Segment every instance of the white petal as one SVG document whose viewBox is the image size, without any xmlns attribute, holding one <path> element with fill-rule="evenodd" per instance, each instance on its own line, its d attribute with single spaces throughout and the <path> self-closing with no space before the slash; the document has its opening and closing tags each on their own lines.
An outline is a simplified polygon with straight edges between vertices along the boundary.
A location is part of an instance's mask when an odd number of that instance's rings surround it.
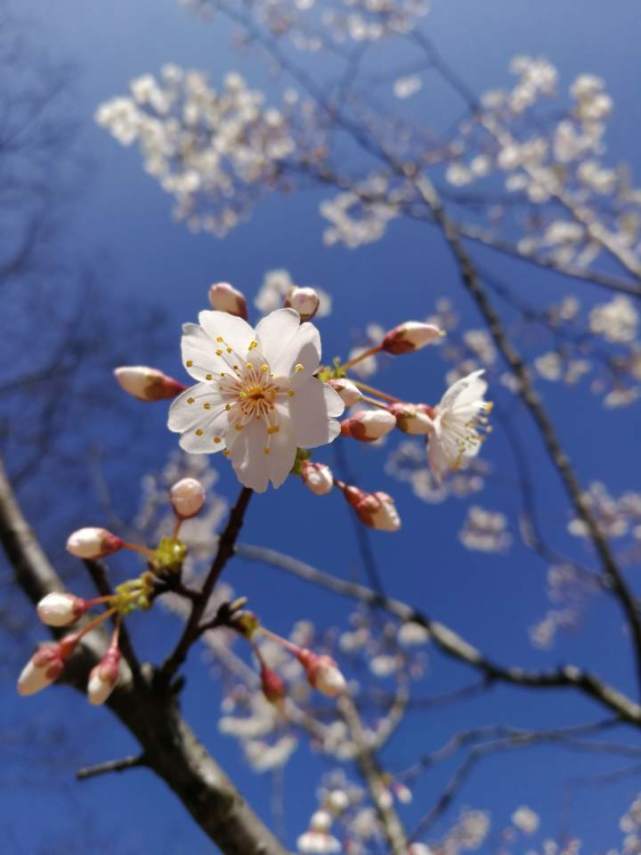
<svg viewBox="0 0 641 855">
<path fill-rule="evenodd" d="M 245 359 L 249 351 L 249 346 L 255 337 L 254 329 L 243 319 L 225 312 L 205 310 L 199 313 L 199 323 L 214 343 L 218 345 L 217 339 L 222 338 L 225 344 L 233 349 L 238 357 Z"/>
<path fill-rule="evenodd" d="M 199 454 L 206 453 L 216 453 L 223 450 L 226 446 L 224 437 L 228 429 L 229 420 L 226 408 L 222 405 L 207 411 L 201 409 L 197 416 L 197 420 L 192 423 L 189 428 L 182 432 L 179 442 L 180 447 L 187 452 Z"/>
<path fill-rule="evenodd" d="M 326 394 L 326 386 L 316 378 L 310 377 L 307 382 L 297 389 L 295 395 L 289 400 L 289 405 L 294 434 L 297 445 L 304 448 L 311 448 L 331 442 L 340 432 L 340 424 L 331 418 L 329 410 L 338 411 L 338 405 L 333 395 Z M 338 395 L 335 396 L 340 400 L 341 413 L 343 408 L 343 404 Z"/>
<path fill-rule="evenodd" d="M 299 324 L 297 313 L 290 309 L 281 309 L 272 313 L 260 322 L 256 330 L 265 357 L 274 375 L 278 377 L 288 377 L 300 363 L 304 370 L 298 370 L 292 378 L 297 386 L 318 368 L 321 352 L 320 336 L 315 326 L 310 323 Z"/>
<path fill-rule="evenodd" d="M 449 462 L 441 443 L 436 436 L 432 436 L 429 441 L 428 446 L 428 462 L 438 484 L 440 484 L 444 476 L 449 470 Z"/>
<path fill-rule="evenodd" d="M 292 428 L 291 422 L 288 418 L 280 420 L 280 428 L 279 432 L 270 436 L 269 449 L 269 455 L 267 455 L 267 462 L 270 479 L 275 489 L 280 487 L 289 475 L 295 462 L 297 447 Z"/>
<path fill-rule="evenodd" d="M 183 392 L 173 400 L 169 410 L 168 421 L 168 429 L 174 432 L 182 432 L 202 421 L 202 417 L 212 410 L 219 409 L 224 402 L 222 397 L 216 388 L 208 383 L 198 383 Z M 203 409 L 205 402 L 211 406 L 208 410 Z"/>
<path fill-rule="evenodd" d="M 332 387 L 325 383 L 323 384 L 325 401 L 328 415 L 335 418 L 341 416 L 345 409 L 345 403 L 339 394 Z"/>
<path fill-rule="evenodd" d="M 453 408 L 455 405 L 467 403 L 477 397 L 482 397 L 487 388 L 487 383 L 480 378 L 485 369 L 480 369 L 464 377 L 455 382 L 445 393 L 439 405 L 440 408 Z"/>
<path fill-rule="evenodd" d="M 182 362 L 188 374 L 195 379 L 203 381 L 224 369 L 225 365 L 215 353 L 215 346 L 210 338 L 198 324 L 186 323 L 183 327 L 183 335 L 181 341 Z"/>
<path fill-rule="evenodd" d="M 233 428 L 228 429 L 226 436 L 232 464 L 239 481 L 245 486 L 251 488 L 257 492 L 264 492 L 267 488 L 269 480 L 268 455 L 264 454 L 267 440 L 267 432 L 264 421 L 255 419 L 241 431 L 237 431 Z"/>
<path fill-rule="evenodd" d="M 279 375 L 283 373 L 276 368 L 283 356 L 289 353 L 300 328 L 300 317 L 297 312 L 289 308 L 282 308 L 272 312 L 261 320 L 258 324 L 255 332 L 266 360 L 275 374 Z"/>
</svg>

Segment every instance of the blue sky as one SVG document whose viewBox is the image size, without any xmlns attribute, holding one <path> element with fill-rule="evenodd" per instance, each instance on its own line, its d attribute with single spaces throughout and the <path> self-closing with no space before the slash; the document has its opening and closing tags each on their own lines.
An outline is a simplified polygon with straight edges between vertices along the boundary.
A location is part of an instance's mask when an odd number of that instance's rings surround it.
<svg viewBox="0 0 641 855">
<path fill-rule="evenodd" d="M 171 219 L 171 201 L 142 170 L 137 152 L 122 148 L 92 122 L 98 102 L 125 91 L 130 79 L 170 61 L 208 71 L 213 81 L 230 69 L 239 69 L 251 83 L 274 88 L 262 67 L 246 52 L 240 58 L 230 45 L 230 28 L 220 22 L 207 26 L 172 0 L 113 0 L 108 4 L 24 0 L 20 6 L 52 58 L 70 60 L 75 68 L 70 109 L 81 124 L 80 151 L 92 164 L 61 249 L 72 258 L 104 258 L 109 273 L 103 287 L 124 300 L 132 298 L 165 310 L 175 325 L 161 367 L 178 374 L 178 328 L 205 305 L 208 284 L 227 279 L 253 296 L 266 270 L 285 266 L 299 282 L 316 284 L 332 293 L 337 311 L 320 325 L 326 354 L 343 353 L 366 323 L 426 316 L 440 295 L 450 296 L 470 327 L 479 323 L 458 283 L 455 268 L 438 235 L 415 224 L 395 224 L 382 242 L 355 251 L 323 248 L 317 191 L 265 200 L 252 218 L 224 240 L 192 234 Z M 394 493 L 405 524 L 399 536 L 372 535 L 386 589 L 455 627 L 497 659 L 540 669 L 573 659 L 628 686 L 631 672 L 618 614 L 610 605 L 594 605 L 577 634 L 567 634 L 549 654 L 531 649 L 526 628 L 545 611 L 544 565 L 518 546 L 503 557 L 466 552 L 456 541 L 467 503 L 452 499 L 437 507 L 418 503 L 407 487 L 383 474 L 384 455 L 352 446 L 354 468 L 364 485 Z M 163 786 L 143 772 L 77 784 L 71 778 L 76 766 L 126 754 L 134 747 L 105 711 L 95 711 L 65 688 L 6 706 L 9 730 L 27 724 L 43 737 L 42 752 L 10 753 L 9 766 L 16 780 L 0 806 L 0 828 L 6 828 L 11 852 L 35 852 L 49 838 L 54 853 L 65 851 L 59 840 L 79 822 L 107 840 L 110 853 L 205 853 L 210 847 Z M 508 60 L 516 53 L 544 54 L 558 66 L 563 84 L 584 70 L 604 76 L 617 106 L 608 142 L 612 158 L 640 167 L 637 129 L 641 121 L 638 51 L 641 21 L 635 0 L 621 0 L 605 9 L 602 2 L 531 3 L 524 0 L 435 0 L 427 29 L 443 54 L 479 91 L 506 84 Z M 293 483 L 254 501 L 244 539 L 284 550 L 339 575 L 351 576 L 359 567 L 356 546 L 339 496 L 318 500 Z M 475 772 L 461 803 L 490 810 L 500 828 L 523 802 L 543 814 L 543 832 L 553 837 L 563 821 L 564 780 L 616 767 L 615 762 L 544 749 L 492 760 Z M 604 414 L 586 392 L 567 393 L 547 385 L 542 389 L 583 480 L 606 479 L 614 493 L 638 487 L 637 444 L 641 423 L 638 407 Z M 476 703 L 412 718 L 386 754 L 395 769 L 440 743 L 454 729 L 482 721 L 548 727 L 599 716 L 599 712 L 567 695 L 519 693 L 498 689 Z M 226 575 L 237 590 L 248 595 L 267 623 L 283 632 L 298 617 L 341 624 L 349 607 L 271 570 L 237 561 Z M 190 664 L 184 712 L 260 813 L 269 817 L 269 780 L 251 775 L 234 742 L 217 734 L 218 688 L 204 679 L 195 654 Z M 618 842 L 617 822 L 637 791 L 635 780 L 605 789 L 586 790 L 572 810 L 570 828 L 585 839 L 585 852 L 595 853 Z M 564 534 L 568 516 L 554 473 L 550 472 L 527 417 L 516 422 L 536 468 L 542 522 L 552 541 L 582 556 L 582 547 Z M 428 401 L 439 396 L 445 369 L 437 357 L 427 351 L 385 368 L 384 385 L 416 398 L 418 385 Z M 301 832 L 315 803 L 308 770 L 322 770 L 322 763 L 301 750 L 286 773 L 288 842 Z M 176 440 L 165 431 L 163 409 L 131 409 L 145 446 L 140 458 L 161 465 Z M 570 291 L 565 282 L 493 257 L 492 270 L 543 301 Z M 436 693 L 466 681 L 465 672 L 434 657 L 425 691 Z M 504 438 L 497 433 L 483 452 L 509 482 L 514 464 Z M 423 779 L 407 815 L 410 824 L 437 795 L 444 778 Z M 50 722 L 72 717 L 79 737 L 71 744 L 47 745 Z M 515 517 L 513 492 L 494 486 L 479 501 Z M 452 106 L 436 86 L 429 101 L 436 126 L 446 123 Z M 221 466 L 221 491 L 232 497 L 236 488 L 230 473 Z M 165 624 L 145 641 L 163 651 Z M 147 362 L 143 341 L 130 352 L 130 363 Z M 118 493 L 127 513 L 135 506 L 131 487 Z M 129 485 L 135 484 L 145 468 L 133 458 Z M 49 780 L 39 766 L 53 756 L 58 760 Z M 77 519 L 76 496 L 68 496 L 69 519 Z M 61 547 L 67 531 L 53 535 Z"/>
</svg>

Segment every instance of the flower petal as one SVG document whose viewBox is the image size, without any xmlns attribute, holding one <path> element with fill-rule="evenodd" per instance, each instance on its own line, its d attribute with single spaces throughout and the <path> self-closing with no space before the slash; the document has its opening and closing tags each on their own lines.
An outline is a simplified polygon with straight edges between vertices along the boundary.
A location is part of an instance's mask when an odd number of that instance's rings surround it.
<svg viewBox="0 0 641 855">
<path fill-rule="evenodd" d="M 239 358 L 245 359 L 249 351 L 249 346 L 255 337 L 254 331 L 250 325 L 240 317 L 219 311 L 204 310 L 199 313 L 199 323 L 214 344 L 219 343 L 217 339 L 222 339 L 225 345 L 233 349 Z"/>
<path fill-rule="evenodd" d="M 215 387 L 208 383 L 198 383 L 183 392 L 173 400 L 169 410 L 168 419 L 168 426 L 169 430 L 180 433 L 198 424 L 209 416 L 224 403 L 223 398 Z"/>
<path fill-rule="evenodd" d="M 467 404 L 477 398 L 482 398 L 487 388 L 487 382 L 480 377 L 484 373 L 484 369 L 479 369 L 462 378 L 457 381 L 447 390 L 438 406 L 441 408 L 447 408 L 452 409 L 461 405 Z"/>
<path fill-rule="evenodd" d="M 285 419 L 280 418 L 280 431 L 270 436 L 269 451 L 267 462 L 270 479 L 275 489 L 280 487 L 289 475 L 295 462 L 297 449 L 297 444 L 295 440 L 290 418 Z"/>
<path fill-rule="evenodd" d="M 332 442 L 340 432 L 340 425 L 331 417 L 343 411 L 344 406 L 338 395 L 332 390 L 326 391 L 326 386 L 316 378 L 310 377 L 307 382 L 297 389 L 295 395 L 288 401 L 296 444 L 300 447 L 311 448 Z"/>
<path fill-rule="evenodd" d="M 304 375 L 297 378 L 297 382 L 312 374 L 318 367 L 321 353 L 320 336 L 315 326 L 309 323 L 300 324 L 299 315 L 291 309 L 279 309 L 262 320 L 256 328 L 256 335 L 261 345 L 264 356 L 275 376 L 289 376 L 298 363 L 304 366 Z"/>
<path fill-rule="evenodd" d="M 279 362 L 283 354 L 289 352 L 292 343 L 300 328 L 300 317 L 297 312 L 289 308 L 281 308 L 270 313 L 257 324 L 255 332 L 266 360 L 274 373 L 279 374 L 283 372 L 276 371 L 275 367 Z"/>
<path fill-rule="evenodd" d="M 215 354 L 215 346 L 211 339 L 198 324 L 186 323 L 183 327 L 183 335 L 181 341 L 182 362 L 188 374 L 195 379 L 200 381 L 211 380 L 214 374 L 226 368 L 226 364 Z"/>
<path fill-rule="evenodd" d="M 267 432 L 265 424 L 262 420 L 255 419 L 239 432 L 232 428 L 228 429 L 226 436 L 232 464 L 239 481 L 245 486 L 251 488 L 257 492 L 264 492 L 267 488 L 269 480 L 269 471 L 268 456 L 264 452 L 267 440 Z"/>
</svg>

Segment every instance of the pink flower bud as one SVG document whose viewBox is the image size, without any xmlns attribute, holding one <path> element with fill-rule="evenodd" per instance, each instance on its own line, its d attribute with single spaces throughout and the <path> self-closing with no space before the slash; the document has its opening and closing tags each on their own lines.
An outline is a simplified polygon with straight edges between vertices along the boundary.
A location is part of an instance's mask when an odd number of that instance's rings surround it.
<svg viewBox="0 0 641 855">
<path fill-rule="evenodd" d="M 248 316 L 247 305 L 244 295 L 230 284 L 225 282 L 219 282 L 211 285 L 209 289 L 209 299 L 213 309 L 237 316 L 247 320 Z"/>
<path fill-rule="evenodd" d="M 382 342 L 382 349 L 391 354 L 397 355 L 412 352 L 420 349 L 433 342 L 442 338 L 445 334 L 440 328 L 434 325 L 413 321 L 409 321 L 397 326 L 386 334 Z"/>
<path fill-rule="evenodd" d="M 334 697 L 345 691 L 347 684 L 343 675 L 332 658 L 326 655 L 318 655 L 307 649 L 301 649 L 296 656 L 305 669 L 308 681 L 313 688 L 330 697 Z"/>
<path fill-rule="evenodd" d="M 432 408 L 422 404 L 394 403 L 388 406 L 388 410 L 395 416 L 397 427 L 404 432 L 413 435 L 426 435 L 433 430 L 433 422 L 431 416 L 433 412 Z"/>
<path fill-rule="evenodd" d="M 393 500 L 389 495 L 383 492 L 368 493 L 353 486 L 346 486 L 343 490 L 343 494 L 348 502 L 354 509 L 363 524 L 374 529 L 393 532 L 400 528 L 401 522 Z"/>
<path fill-rule="evenodd" d="M 281 677 L 264 663 L 261 663 L 260 675 L 262 692 L 267 700 L 271 703 L 278 704 L 286 697 L 286 689 L 285 684 Z"/>
<path fill-rule="evenodd" d="M 299 313 L 302 322 L 312 319 L 316 313 L 319 307 L 320 299 L 315 289 L 308 287 L 293 286 L 288 292 L 284 302 L 285 307 L 290 307 Z"/>
<path fill-rule="evenodd" d="M 75 622 L 89 608 L 89 603 L 83 599 L 73 594 L 64 592 L 52 592 L 44 597 L 37 605 L 37 612 L 40 619 L 46 625 L 57 627 L 67 626 Z"/>
<path fill-rule="evenodd" d="M 186 386 L 178 381 L 170 377 L 159 370 L 145 366 L 122 366 L 114 369 L 114 374 L 119 385 L 128 393 L 137 399 L 143 401 L 155 401 L 173 398 L 185 390 Z"/>
<path fill-rule="evenodd" d="M 71 655 L 80 637 L 78 632 L 65 637 L 59 642 L 51 642 L 41 644 L 23 669 L 17 681 L 17 692 L 23 696 L 34 694 L 47 687 L 57 679 L 64 669 L 65 660 Z"/>
<path fill-rule="evenodd" d="M 362 399 L 363 395 L 356 385 L 351 381 L 345 378 L 329 380 L 329 386 L 332 386 L 339 395 L 347 407 L 352 406 Z"/>
<path fill-rule="evenodd" d="M 94 527 L 86 527 L 73 532 L 68 538 L 66 546 L 68 552 L 77 557 L 85 559 L 97 559 L 115 552 L 121 549 L 124 541 L 106 529 Z"/>
<path fill-rule="evenodd" d="M 316 495 L 324 495 L 328 493 L 332 490 L 334 481 L 333 475 L 331 470 L 327 465 L 306 460 L 301 465 L 301 477 L 306 486 Z"/>
<path fill-rule="evenodd" d="M 363 442 L 372 442 L 384 436 L 396 427 L 396 419 L 388 410 L 379 409 L 364 410 L 345 420 L 341 424 L 341 433 Z"/>
<path fill-rule="evenodd" d="M 107 700 L 118 682 L 121 654 L 117 647 L 111 646 L 97 665 L 90 671 L 87 689 L 88 699 L 92 705 L 101 705 Z"/>
<path fill-rule="evenodd" d="M 192 478 L 183 478 L 172 486 L 170 493 L 171 502 L 177 516 L 183 519 L 187 519 L 198 514 L 204 505 L 206 496 L 204 488 L 199 480 Z"/>
</svg>

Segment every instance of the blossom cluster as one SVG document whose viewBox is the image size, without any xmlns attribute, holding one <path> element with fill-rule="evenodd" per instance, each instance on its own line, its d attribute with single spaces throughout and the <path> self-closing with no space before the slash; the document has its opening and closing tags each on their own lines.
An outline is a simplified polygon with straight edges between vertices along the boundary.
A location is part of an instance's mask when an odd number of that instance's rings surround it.
<svg viewBox="0 0 641 855">
<path fill-rule="evenodd" d="M 280 167 L 295 148 L 294 131 L 295 120 L 288 105 L 284 110 L 266 106 L 262 94 L 250 88 L 238 73 L 227 74 L 220 90 L 212 89 L 203 73 L 166 64 L 158 78 L 148 74 L 131 82 L 129 95 L 116 97 L 99 105 L 95 120 L 123 145 L 138 144 L 146 169 L 175 200 L 175 215 L 195 230 L 204 230 L 220 236 L 225 234 L 247 216 L 265 188 L 278 180 Z"/>
<path fill-rule="evenodd" d="M 316 52 L 333 44 L 354 43 L 372 43 L 411 32 L 430 9 L 426 0 L 321 0 L 251 0 L 246 6 L 251 20 L 257 22 L 269 33 L 280 38 L 288 38 L 297 50 Z M 179 0 L 182 4 L 196 11 L 206 19 L 211 19 L 220 5 L 216 0 Z"/>
</svg>

